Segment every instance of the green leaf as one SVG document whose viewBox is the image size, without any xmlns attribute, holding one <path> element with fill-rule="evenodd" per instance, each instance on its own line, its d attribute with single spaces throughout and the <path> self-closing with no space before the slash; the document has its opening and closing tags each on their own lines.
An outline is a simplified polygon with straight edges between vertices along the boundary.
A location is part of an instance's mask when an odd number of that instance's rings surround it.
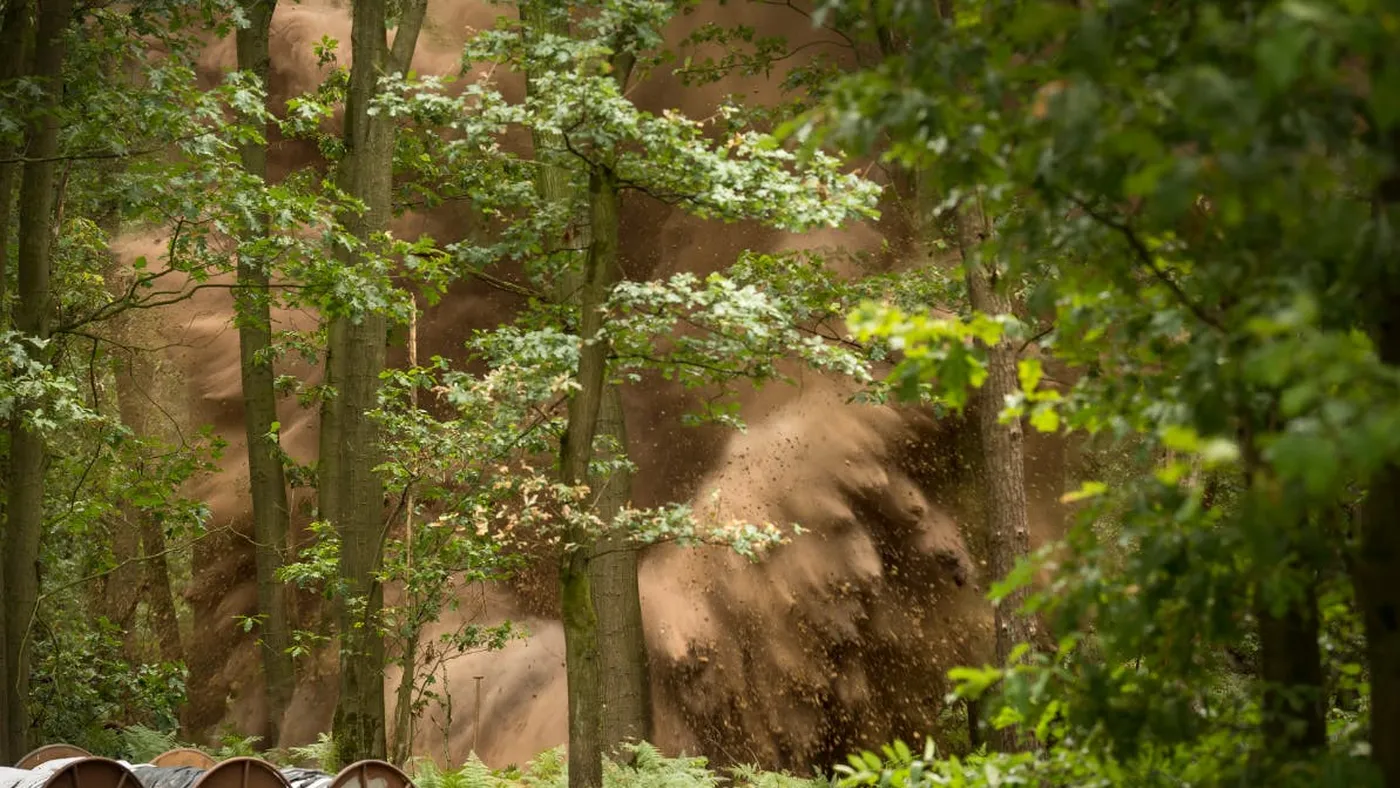
<svg viewBox="0 0 1400 788">
<path fill-rule="evenodd" d="M 1063 494 L 1059 499 L 1061 503 L 1074 503 L 1103 496 L 1109 489 L 1107 484 L 1097 481 L 1084 481 L 1077 490 Z"/>
<path fill-rule="evenodd" d="M 1061 420 L 1058 410 L 1052 405 L 1044 404 L 1033 409 L 1029 420 L 1030 424 L 1039 432 L 1048 433 L 1055 432 L 1060 428 Z"/>
</svg>

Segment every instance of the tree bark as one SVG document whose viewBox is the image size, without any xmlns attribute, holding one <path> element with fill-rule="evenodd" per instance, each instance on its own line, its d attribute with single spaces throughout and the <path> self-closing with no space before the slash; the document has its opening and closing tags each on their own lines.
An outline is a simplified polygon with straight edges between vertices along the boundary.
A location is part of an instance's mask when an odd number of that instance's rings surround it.
<svg viewBox="0 0 1400 788">
<path fill-rule="evenodd" d="M 1371 756 L 1383 775 L 1386 788 L 1400 788 L 1400 705 L 1400 581 L 1400 477 L 1400 464 L 1390 463 L 1372 478 L 1358 518 L 1359 542 L 1351 563 L 1353 579 L 1363 616 L 1366 639 L 1366 654 L 1370 677 Z M 1392 300 L 1386 299 L 1380 319 L 1374 321 L 1372 333 L 1381 360 L 1392 366 L 1400 366 L 1400 316 L 1394 313 Z M 1390 288 L 1389 293 L 1394 294 L 1398 288 Z"/>
<path fill-rule="evenodd" d="M 1386 788 L 1400 788 L 1400 693 L 1400 583 L 1395 579 L 1400 577 L 1400 462 L 1389 462 L 1372 477 L 1357 519 L 1357 544 L 1351 556 L 1350 569 L 1364 623 L 1370 683 L 1370 732 L 1371 758 L 1379 768 Z M 1370 271 L 1368 314 L 1369 332 L 1380 360 L 1393 367 L 1400 367 L 1400 315 L 1394 307 L 1400 293 L 1400 258 L 1395 258 L 1390 248 L 1391 256 Z M 1392 171 L 1381 181 L 1373 198 L 1373 212 L 1377 225 L 1393 227 L 1400 221 L 1400 165 L 1392 164 Z M 1400 128 L 1390 130 L 1387 141 L 1392 162 L 1400 161 Z"/>
<path fill-rule="evenodd" d="M 103 607 L 108 618 L 123 631 L 127 656 L 134 664 L 143 658 L 134 618 L 138 603 L 144 596 L 151 617 L 150 624 L 161 661 L 182 661 L 184 657 L 166 553 L 167 542 L 164 530 L 156 519 L 127 502 L 119 507 L 112 533 L 112 553 L 119 566 L 102 578 Z M 112 371 L 119 419 L 139 440 L 154 438 L 155 420 L 152 416 L 153 397 L 146 389 L 158 376 L 157 366 L 147 353 L 140 350 L 142 311 L 126 311 L 106 320 L 103 329 L 115 348 L 129 347 L 124 358 L 115 358 Z M 118 299 L 130 288 L 129 276 L 115 253 L 109 253 L 109 265 L 104 277 L 110 296 Z M 98 223 L 110 244 L 119 236 L 121 222 L 120 205 L 106 204 Z M 125 165 L 117 161 L 106 172 L 107 177 L 115 177 Z"/>
<path fill-rule="evenodd" d="M 985 491 L 988 516 L 988 578 L 997 582 L 1009 574 L 1018 560 L 1029 554 L 1028 518 L 1024 476 L 1023 430 L 1019 419 L 1002 425 L 998 417 L 1006 398 L 1018 389 L 1016 347 L 1006 338 L 987 348 L 987 378 L 974 396 L 985 471 Z M 996 268 L 979 260 L 976 250 L 990 234 L 990 224 L 979 202 L 962 205 L 957 215 L 958 241 L 966 272 L 966 279 L 972 310 L 990 315 L 1007 314 L 1012 311 L 1009 297 L 1000 290 Z M 1018 612 L 1029 594 L 1024 588 L 1000 600 L 994 609 L 995 657 L 998 665 L 1006 664 L 1015 645 L 1033 640 L 1035 632 L 1034 621 Z M 991 732 L 991 742 L 1003 752 L 1028 750 L 1032 743 L 1012 727 Z"/>
<path fill-rule="evenodd" d="M 380 372 L 384 369 L 388 326 L 385 316 L 373 313 L 332 319 L 326 373 L 336 392 L 323 408 L 321 448 L 322 468 L 320 496 L 327 505 L 321 514 L 335 525 L 341 540 L 340 571 L 343 593 L 336 606 L 340 635 L 340 693 L 332 725 L 336 754 L 341 763 L 387 756 L 384 681 L 385 648 L 377 617 L 383 605 L 383 588 L 374 577 L 382 565 L 384 534 L 383 482 L 373 470 L 380 460 L 377 429 L 368 413 L 376 407 Z M 362 202 L 366 210 L 342 218 L 346 231 L 367 244 L 372 235 L 387 228 L 391 216 L 392 172 L 396 128 L 392 117 L 369 112 L 380 76 L 408 69 L 426 10 L 426 0 L 412 0 L 402 8 L 393 47 L 388 46 L 385 0 L 354 0 L 352 28 L 352 64 L 344 118 L 345 155 L 338 168 L 339 187 Z M 350 267 L 362 262 L 352 254 L 343 262 Z"/>
<path fill-rule="evenodd" d="M 599 630 L 602 703 L 601 718 L 601 745 L 608 754 L 617 756 L 623 743 L 650 740 L 652 723 L 649 670 L 639 593 L 637 545 L 623 534 L 608 534 L 599 540 L 590 570 Z M 607 523 L 630 502 L 631 474 L 621 469 L 608 478 L 593 478 L 589 484 L 594 491 L 596 513 Z M 607 383 L 601 400 L 597 429 L 597 435 L 611 437 L 624 457 L 628 444 L 619 386 Z"/>
<path fill-rule="evenodd" d="M 573 534 L 566 541 L 577 546 L 561 567 L 570 699 L 570 785 L 599 785 L 603 753 L 616 755 L 622 742 L 649 739 L 651 732 L 650 683 L 637 577 L 638 550 L 623 535 L 606 535 L 594 545 L 586 534 Z M 541 164 L 535 187 L 547 203 L 580 206 L 579 215 L 556 246 L 590 247 L 577 272 L 571 263 L 559 282 L 555 298 L 576 304 L 581 338 L 594 336 L 590 325 L 612 284 L 619 280 L 617 193 L 608 173 L 595 173 L 585 209 L 571 170 L 553 157 L 569 157 L 559 136 L 536 131 L 533 136 L 535 158 Z M 565 444 L 561 449 L 561 479 L 572 484 L 586 479 L 594 494 L 594 514 L 607 523 L 630 501 L 631 477 L 623 471 L 601 479 L 587 473 L 596 436 L 610 437 L 618 456 L 625 457 L 628 448 L 620 391 L 606 376 L 607 347 L 595 344 L 584 351 L 599 354 L 587 375 L 597 375 L 598 390 L 579 391 L 571 403 Z M 522 20 L 537 32 L 569 36 L 569 16 L 538 0 L 521 5 Z M 614 56 L 611 73 L 624 88 L 633 64 L 629 52 Z M 593 385 L 580 364 L 580 386 Z M 580 608 L 590 596 L 591 614 Z M 579 456 L 569 458 L 570 445 Z M 577 574 L 586 574 L 586 588 Z"/>
<path fill-rule="evenodd" d="M 28 41 L 32 28 L 29 2 L 13 1 L 5 4 L 0 20 L 0 53 L 4 53 L 0 61 L 0 84 L 7 83 L 22 76 L 28 71 L 29 63 Z M 11 326 L 9 302 L 9 264 L 10 260 L 9 229 L 13 213 L 15 184 L 21 169 L 19 163 L 0 164 L 0 227 L 5 229 L 0 234 L 0 333 Z M 0 145 L 0 159 L 11 159 L 15 152 L 12 145 Z"/>
<path fill-rule="evenodd" d="M 293 694 L 295 678 L 290 648 L 289 602 L 286 587 L 275 578 L 284 561 L 290 527 L 285 472 L 279 442 L 273 433 L 277 412 L 273 364 L 268 355 L 272 342 L 268 262 L 240 254 L 237 272 L 240 288 L 236 299 L 240 345 L 240 367 L 245 413 L 244 417 L 254 534 L 258 611 L 262 617 L 260 647 L 265 687 L 264 741 L 274 747 L 279 746 L 282 721 Z M 250 24 L 235 33 L 239 69 L 255 73 L 266 89 L 270 72 L 269 35 L 277 0 L 242 0 L 242 6 Z M 240 150 L 243 167 L 258 179 L 267 180 L 267 148 L 265 142 L 246 145 Z M 265 233 L 269 224 L 265 216 L 258 219 Z"/>
<path fill-rule="evenodd" d="M 617 188 L 611 172 L 597 168 L 590 174 L 589 193 L 591 243 L 578 296 L 581 349 L 576 390 L 568 405 L 567 426 L 561 448 L 561 479 L 567 484 L 587 483 L 604 395 L 609 344 L 599 334 L 603 326 L 602 304 L 618 276 Z M 566 547 L 560 570 L 562 615 L 565 640 L 569 717 L 569 788 L 602 788 L 602 699 L 597 613 L 592 591 L 591 564 L 595 547 L 593 535 L 571 526 L 564 535 Z"/>
<path fill-rule="evenodd" d="M 51 159 L 58 153 L 59 120 L 55 112 L 62 99 L 62 68 L 65 56 L 65 36 L 72 12 L 72 0 L 47 0 L 38 11 L 33 75 L 45 92 L 26 131 L 27 155 L 35 160 L 24 165 L 20 195 L 16 329 L 29 337 L 48 339 L 52 304 L 50 275 L 53 232 L 55 164 Z M 6 628 L 6 682 L 10 691 L 8 702 L 8 743 L 12 753 L 27 749 L 29 676 L 31 623 L 36 611 L 39 584 L 38 563 L 43 524 L 44 477 L 49 457 L 42 434 L 25 427 L 21 414 L 30 404 L 20 402 L 11 423 L 7 518 L 4 541 Z M 43 358 L 48 354 L 33 344 L 28 351 L 33 358 Z"/>
<path fill-rule="evenodd" d="M 27 43 L 31 29 L 28 2 L 10 1 L 0 16 L 0 82 L 8 82 L 25 74 L 29 67 Z M 2 164 L 0 168 L 0 333 L 11 327 L 8 286 L 10 253 L 8 228 L 11 222 L 15 184 L 20 169 L 18 164 Z M 20 751 L 11 751 L 11 741 L 9 648 L 6 605 L 0 600 L 0 762 L 12 763 L 24 754 Z M 0 454 L 0 478 L 9 479 L 10 458 L 7 451 Z M 4 559 L 0 557 L 0 592 L 7 588 Z M 13 146 L 0 146 L 0 157 L 9 158 L 13 155 Z M 0 545 L 4 545 L 4 521 L 0 518 Z M 0 374 L 9 374 L 7 362 L 1 362 Z"/>
<path fill-rule="evenodd" d="M 1262 605 L 1257 613 L 1260 641 L 1260 677 L 1265 684 L 1262 713 L 1265 739 L 1273 751 L 1291 753 L 1321 749 L 1327 745 L 1324 677 L 1319 643 L 1320 627 L 1315 589 L 1309 585 L 1304 597 L 1279 617 Z"/>
</svg>

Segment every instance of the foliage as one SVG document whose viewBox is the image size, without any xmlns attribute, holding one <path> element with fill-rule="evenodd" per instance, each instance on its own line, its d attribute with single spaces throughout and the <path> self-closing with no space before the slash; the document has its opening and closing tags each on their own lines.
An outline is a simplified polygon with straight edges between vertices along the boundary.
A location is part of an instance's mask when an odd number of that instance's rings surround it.
<svg viewBox="0 0 1400 788">
<path fill-rule="evenodd" d="M 737 788 L 816 788 L 826 783 L 748 767 L 731 770 L 729 776 L 708 769 L 705 759 L 689 757 L 667 758 L 648 742 L 629 745 L 628 764 L 605 762 L 604 788 L 717 788 L 722 785 Z M 543 752 L 523 770 L 512 767 L 492 771 L 474 756 L 457 769 L 443 769 L 427 759 L 414 761 L 412 773 L 415 783 L 422 788 L 562 788 L 567 785 L 567 760 L 560 749 Z"/>
<path fill-rule="evenodd" d="M 316 742 L 301 746 L 291 746 L 287 751 L 290 759 L 294 762 L 310 766 L 331 774 L 337 773 L 344 764 L 337 763 L 335 746 L 331 734 L 324 732 L 319 732 Z"/>
<path fill-rule="evenodd" d="M 166 731 L 154 730 L 141 725 L 124 726 L 120 731 L 121 756 L 130 763 L 149 763 L 158 755 L 180 746 L 174 730 Z"/>
<path fill-rule="evenodd" d="M 1169 779 L 1208 784 L 1368 784 L 1367 749 L 1339 741 L 1317 753 L 1259 733 L 1290 713 L 1304 720 L 1307 699 L 1288 713 L 1270 705 L 1280 691 L 1317 699 L 1320 686 L 1270 687 L 1259 675 L 1297 645 L 1264 640 L 1263 619 L 1315 617 L 1317 589 L 1356 582 L 1352 511 L 1377 472 L 1400 457 L 1394 429 L 1397 372 L 1373 343 L 1391 307 L 1376 304 L 1394 281 L 1395 238 L 1384 185 L 1393 177 L 1396 73 L 1380 32 L 1394 14 L 1381 3 L 1283 2 L 1212 4 L 1003 2 L 875 3 L 825 3 L 902 37 L 907 45 L 876 66 L 837 81 L 826 103 L 788 131 L 809 143 L 887 144 L 884 158 L 927 175 L 945 214 L 973 203 L 997 219 L 995 233 L 972 252 L 1008 289 L 1024 291 L 1026 312 L 1049 320 L 1051 330 L 1032 335 L 1011 315 L 937 316 L 871 302 L 852 316 L 860 335 L 892 342 L 903 352 L 894 374 L 899 394 L 960 405 L 983 377 L 983 361 L 968 340 L 1012 333 L 1070 372 L 1070 384 L 1045 391 L 1039 357 L 1021 360 L 1022 394 L 1006 403 L 1003 419 L 1027 417 L 1036 429 L 1106 435 L 1151 448 L 1152 466 L 1115 484 L 1092 483 L 1067 498 L 1078 510 L 1067 539 L 1002 581 L 996 594 L 1029 582 L 1038 568 L 1051 577 L 1025 610 L 1042 617 L 1058 636 L 1058 646 L 1014 667 L 960 671 L 964 694 L 997 687 L 1002 703 L 994 724 L 1024 726 L 1052 745 L 1044 758 L 1017 756 L 982 762 L 999 780 L 1144 785 Z M 983 784 L 952 761 L 916 765 L 902 750 L 891 757 L 910 784 Z M 1259 666 L 1242 682 L 1220 667 L 1223 655 L 1259 631 Z M 1366 669 L 1323 653 L 1323 670 L 1357 676 Z M 877 784 L 878 757 L 857 784 Z"/>
<path fill-rule="evenodd" d="M 262 737 L 254 735 L 243 735 L 233 731 L 225 731 L 218 738 L 218 746 L 214 748 L 206 748 L 217 761 L 235 757 L 248 757 L 257 755 Z"/>
<path fill-rule="evenodd" d="M 180 709 L 186 698 L 186 672 L 183 665 L 166 663 L 132 665 L 123 654 L 122 633 L 101 618 L 81 628 L 67 626 L 49 631 L 35 640 L 34 676 L 30 704 L 33 723 L 44 740 L 66 742 L 93 752 L 125 756 L 144 752 L 177 729 Z M 123 727 L 131 727 L 132 734 L 120 733 Z"/>
</svg>

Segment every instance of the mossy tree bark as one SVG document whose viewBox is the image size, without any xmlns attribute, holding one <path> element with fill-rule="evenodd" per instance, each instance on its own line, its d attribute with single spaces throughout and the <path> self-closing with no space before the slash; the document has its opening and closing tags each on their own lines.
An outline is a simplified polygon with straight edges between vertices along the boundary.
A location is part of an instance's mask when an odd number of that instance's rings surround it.
<svg viewBox="0 0 1400 788">
<path fill-rule="evenodd" d="M 381 459 L 377 429 L 369 414 L 376 406 L 380 372 L 384 369 L 388 324 L 381 313 L 336 317 L 330 323 L 327 356 L 327 382 L 335 389 L 322 411 L 320 495 L 323 517 L 334 525 L 341 539 L 340 572 L 343 590 L 336 607 L 340 638 L 340 692 L 332 724 L 336 753 L 340 763 L 387 756 L 384 678 L 385 647 L 378 620 L 383 601 L 383 588 L 374 578 L 382 564 L 385 532 L 383 482 L 373 470 Z M 380 77 L 408 69 L 426 10 L 426 0 L 411 0 L 402 5 L 393 46 L 388 45 L 386 0 L 355 0 L 352 9 L 351 71 L 344 116 L 345 153 L 338 170 L 339 187 L 362 202 L 365 210 L 342 217 L 346 230 L 364 243 L 387 228 L 391 215 L 393 157 L 396 131 L 393 118 L 369 111 Z M 349 267 L 361 263 L 353 253 L 343 261 Z"/>
<path fill-rule="evenodd" d="M 987 378 L 974 395 L 985 474 L 983 479 L 987 517 L 988 580 L 999 581 L 1008 575 L 1019 559 L 1029 554 L 1028 516 L 1024 472 L 1023 428 L 1019 419 L 1002 425 L 999 415 L 1007 396 L 1018 390 L 1017 349 L 1010 340 L 1005 338 L 987 349 Z M 1001 287 L 996 267 L 980 259 L 977 250 L 990 235 L 990 222 L 979 202 L 969 202 L 960 207 L 957 216 L 957 239 L 965 268 L 971 309 L 989 315 L 1012 313 L 1011 301 Z M 1000 600 L 994 609 L 995 655 L 997 665 L 1004 665 L 1017 644 L 1031 641 L 1035 633 L 1034 620 L 1018 613 L 1029 592 L 1024 588 Z M 1032 742 L 1012 728 L 992 732 L 991 742 L 1003 752 L 1027 750 Z"/>
<path fill-rule="evenodd" d="M 32 74 L 44 93 L 26 130 L 26 155 L 20 189 L 17 303 L 14 326 L 22 334 L 44 341 L 49 336 L 52 305 L 50 274 L 54 227 L 54 200 L 60 125 L 56 111 L 62 98 L 62 69 L 66 53 L 65 34 L 72 16 L 73 0 L 47 0 L 38 7 Z M 38 563 L 43 524 L 44 478 L 49 455 L 42 434 L 25 426 L 18 412 L 10 424 L 10 460 L 6 482 L 8 497 L 6 528 L 3 541 L 5 626 L 8 746 L 12 754 L 27 749 L 31 623 L 36 612 L 39 584 Z M 28 351 L 33 358 L 44 358 L 44 348 L 32 343 Z M 28 405 L 20 402 L 16 410 L 22 412 Z"/>
<path fill-rule="evenodd" d="M 650 681 L 641 612 L 637 572 L 638 550 L 624 535 L 608 534 L 594 542 L 588 534 L 576 533 L 565 540 L 577 547 L 562 559 L 561 582 L 568 663 L 571 786 L 600 785 L 602 754 L 615 754 L 623 742 L 649 739 L 651 732 Z M 565 443 L 561 450 L 561 478 L 568 483 L 587 482 L 594 494 L 593 512 L 606 523 L 631 501 L 631 475 L 623 470 L 601 478 L 588 472 L 599 436 L 609 441 L 614 456 L 626 457 L 628 445 L 620 388 L 606 377 L 607 343 L 588 342 L 602 324 L 599 310 L 613 284 L 620 280 L 618 192 L 610 173 L 600 169 L 591 176 L 586 206 L 579 198 L 580 187 L 561 158 L 571 156 L 558 136 L 536 131 L 533 138 L 536 159 L 542 163 L 536 183 L 540 196 L 549 203 L 579 205 L 578 215 L 557 245 L 588 248 L 561 278 L 555 298 L 573 303 L 588 362 L 579 364 L 579 389 L 570 405 Z M 569 16 L 543 0 L 521 4 L 522 19 L 535 31 L 569 36 Z M 626 52 L 614 56 L 610 71 L 624 88 L 631 73 L 633 58 Z"/>
<path fill-rule="evenodd" d="M 283 717 L 291 700 L 295 680 L 290 648 L 289 601 L 285 584 L 278 582 L 275 574 L 283 564 L 290 526 L 286 481 L 280 445 L 273 428 L 277 418 L 274 372 L 270 355 L 272 335 L 268 262 L 244 255 L 238 260 L 236 302 L 240 344 L 240 368 L 245 412 L 244 417 L 253 517 L 258 604 L 261 618 L 260 647 L 265 686 L 266 713 L 263 722 L 264 741 L 278 747 Z M 277 0 L 242 0 L 242 7 L 249 24 L 236 32 L 238 68 L 255 73 L 266 88 L 270 72 L 269 35 Z M 266 143 L 245 145 L 240 152 L 244 168 L 258 179 L 267 179 L 267 148 Z"/>
<path fill-rule="evenodd" d="M 606 374 L 610 344 L 599 334 L 603 326 L 602 307 L 610 288 L 618 279 L 617 187 L 610 171 L 597 169 L 589 175 L 589 196 L 591 241 L 578 294 L 581 349 L 576 390 L 568 405 L 567 427 L 561 447 L 560 476 L 568 484 L 587 483 L 607 383 Z M 570 546 L 561 558 L 560 577 L 569 705 L 569 788 L 601 788 L 603 744 L 601 724 L 603 701 L 600 669 L 598 616 L 593 597 L 591 564 L 596 546 L 592 534 L 570 527 L 563 541 Z"/>
</svg>

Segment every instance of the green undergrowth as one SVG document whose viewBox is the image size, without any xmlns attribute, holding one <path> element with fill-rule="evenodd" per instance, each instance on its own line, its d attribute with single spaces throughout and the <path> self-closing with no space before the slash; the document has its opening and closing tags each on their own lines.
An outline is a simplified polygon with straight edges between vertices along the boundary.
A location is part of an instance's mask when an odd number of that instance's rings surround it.
<svg viewBox="0 0 1400 788">
<path fill-rule="evenodd" d="M 764 772 L 750 766 L 711 771 L 705 758 L 683 756 L 674 758 L 666 757 L 651 744 L 642 743 L 628 747 L 633 759 L 626 765 L 605 761 L 604 788 L 784 788 L 826 788 L 828 782 L 801 778 L 782 773 Z M 411 770 L 417 788 L 567 788 L 567 756 L 562 747 L 542 753 L 525 768 L 491 769 L 474 756 L 459 768 L 445 769 L 428 760 L 415 761 Z"/>
</svg>

